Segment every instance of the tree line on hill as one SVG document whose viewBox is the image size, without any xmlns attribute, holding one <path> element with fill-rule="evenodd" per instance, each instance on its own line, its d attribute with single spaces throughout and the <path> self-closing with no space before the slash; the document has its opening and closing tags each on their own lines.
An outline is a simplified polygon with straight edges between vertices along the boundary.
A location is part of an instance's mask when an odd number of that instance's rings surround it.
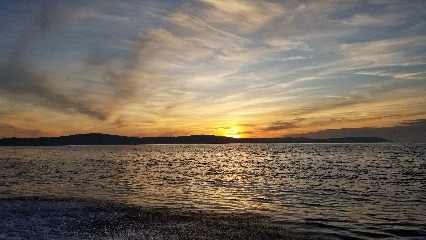
<svg viewBox="0 0 426 240">
<path fill-rule="evenodd" d="M 222 136 L 208 135 L 196 135 L 172 137 L 131 137 L 114 135 L 97 133 L 91 133 L 87 134 L 79 134 L 67 136 L 53 137 L 25 138 L 6 138 L 0 139 L 0 146 L 53 146 L 76 145 L 129 145 L 152 144 L 215 144 L 238 143 L 371 143 L 390 142 L 389 140 L 376 137 L 349 137 L 339 138 L 317 139 L 313 139 L 301 137 L 295 138 L 290 137 L 278 138 L 235 138 Z"/>
</svg>

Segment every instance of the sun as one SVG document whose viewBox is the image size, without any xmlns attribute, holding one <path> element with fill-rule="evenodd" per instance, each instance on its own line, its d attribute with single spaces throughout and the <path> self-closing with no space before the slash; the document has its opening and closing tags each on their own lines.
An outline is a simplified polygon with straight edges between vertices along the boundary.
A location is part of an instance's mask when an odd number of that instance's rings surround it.
<svg viewBox="0 0 426 240">
<path fill-rule="evenodd" d="M 229 127 L 225 129 L 224 128 L 225 134 L 225 136 L 228 137 L 237 138 L 241 138 L 241 132 L 242 132 L 240 127 L 236 126 L 232 126 L 230 127 Z"/>
<path fill-rule="evenodd" d="M 226 137 L 239 138 L 240 138 L 240 135 L 236 134 L 234 135 L 225 135 Z"/>
</svg>

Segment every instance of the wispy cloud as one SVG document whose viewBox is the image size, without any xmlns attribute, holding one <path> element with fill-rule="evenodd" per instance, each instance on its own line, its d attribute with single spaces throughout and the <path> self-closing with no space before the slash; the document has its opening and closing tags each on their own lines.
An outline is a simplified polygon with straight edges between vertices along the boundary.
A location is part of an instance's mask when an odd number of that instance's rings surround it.
<svg viewBox="0 0 426 240">
<path fill-rule="evenodd" d="M 244 129 L 238 132 L 272 136 L 339 126 L 354 127 L 378 125 L 389 126 L 407 120 L 424 117 L 419 109 L 424 108 L 426 35 L 424 27 L 425 2 L 368 1 L 255 1 L 247 0 L 215 1 L 211 0 L 162 2 L 158 1 L 139 2 L 127 1 L 59 1 L 52 4 L 33 3 L 24 8 L 16 7 L 1 15 L 6 38 L 0 38 L 0 91 L 7 104 L 0 104 L 0 112 L 11 112 L 7 105 L 23 106 L 29 103 L 39 115 L 49 114 L 87 128 L 130 133 L 137 130 L 142 135 L 149 133 L 160 135 L 206 131 L 213 134 L 220 127 L 241 125 Z M 10 125 L 14 115 L 10 114 L 0 122 Z M 58 128 L 63 128 L 60 122 L 50 121 Z M 29 21 L 22 19 L 20 15 L 28 16 Z"/>
<path fill-rule="evenodd" d="M 342 44 L 340 47 L 340 51 L 345 55 L 358 67 L 377 67 L 401 65 L 406 66 L 424 64 L 425 58 L 421 51 L 426 47 L 426 36 L 416 36 L 414 37 L 407 37 L 382 40 L 350 44 Z"/>
<path fill-rule="evenodd" d="M 281 14 L 283 14 L 283 10 L 280 5 L 264 1 L 261 2 L 257 1 L 243 1 L 235 0 L 225 1 L 203 0 L 203 2 L 214 7 L 213 9 L 208 9 L 206 13 L 209 19 L 208 20 L 222 26 L 230 27 L 238 31 L 245 32 L 250 31 L 254 31 L 262 27 Z"/>
<path fill-rule="evenodd" d="M 290 136 L 297 137 L 301 137 L 322 138 L 345 137 L 380 137 L 388 139 L 394 141 L 420 141 L 424 142 L 426 140 L 426 136 L 422 133 L 426 127 L 426 119 L 418 119 L 416 120 L 410 120 L 402 122 L 396 126 L 390 127 L 369 127 L 353 128 L 331 129 L 323 130 L 316 132 L 302 134 L 292 135 Z"/>
<path fill-rule="evenodd" d="M 297 127 L 297 125 L 291 122 L 279 121 L 275 121 L 277 122 L 274 122 L 269 126 L 265 128 L 264 127 L 264 131 L 276 131 L 288 129 L 293 129 Z"/>
<path fill-rule="evenodd" d="M 3 138 L 4 137 L 25 137 L 32 136 L 36 137 L 41 136 L 45 136 L 49 134 L 51 134 L 51 132 L 47 132 L 42 130 L 36 129 L 29 129 L 23 128 L 16 126 L 8 124 L 0 123 L 0 128 L 2 131 Z"/>
<path fill-rule="evenodd" d="M 15 45 L 11 47 L 11 53 L 0 68 L 1 75 L 0 84 L 1 90 L 17 101 L 29 101 L 59 111 L 88 115 L 100 120 L 106 120 L 119 109 L 137 98 L 140 100 L 150 95 L 159 83 L 152 84 L 150 81 L 159 79 L 155 77 L 155 73 L 148 69 L 144 69 L 142 57 L 153 56 L 159 47 L 155 41 L 161 37 L 157 30 L 149 38 L 140 37 L 130 41 L 125 45 L 121 41 L 122 47 L 117 55 L 108 56 L 107 51 L 101 52 L 88 52 L 89 60 L 85 71 L 98 71 L 103 75 L 98 78 L 101 84 L 97 89 L 85 88 L 86 84 L 78 86 L 76 91 L 71 92 L 66 88 L 68 84 L 65 79 L 58 79 L 48 74 L 43 74 L 37 71 L 35 61 L 31 55 L 32 45 L 41 41 L 55 40 L 57 34 L 66 29 L 72 32 L 76 26 L 98 15 L 99 6 L 94 4 L 70 4 L 59 1 L 57 5 L 42 7 L 39 15 L 35 17 L 35 23 L 27 26 L 28 30 L 23 33 Z M 75 81 L 80 79 L 71 79 Z"/>
</svg>

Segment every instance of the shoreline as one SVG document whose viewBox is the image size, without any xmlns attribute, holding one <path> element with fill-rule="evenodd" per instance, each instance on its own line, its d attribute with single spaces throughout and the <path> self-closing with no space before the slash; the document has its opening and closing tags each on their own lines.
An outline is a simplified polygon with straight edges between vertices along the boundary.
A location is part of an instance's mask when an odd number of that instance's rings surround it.
<svg viewBox="0 0 426 240">
<path fill-rule="evenodd" d="M 313 139 L 301 137 L 295 138 L 290 137 L 276 138 L 236 138 L 211 135 L 196 135 L 172 137 L 132 137 L 95 133 L 88 134 L 79 134 L 66 136 L 54 137 L 24 138 L 6 138 L 0 139 L 0 146 L 57 146 L 80 145 L 133 145 L 156 144 L 218 144 L 241 143 L 380 143 L 391 142 L 389 140 L 377 137 L 347 137 L 339 138 L 317 139 Z"/>
<path fill-rule="evenodd" d="M 320 234 L 313 232 L 296 228 L 282 223 L 276 223 L 266 216 L 255 214 L 228 212 L 228 214 L 209 211 L 181 209 L 169 207 L 144 207 L 103 200 L 44 197 L 34 197 L 17 197 L 0 199 L 0 205 L 3 209 L 6 219 L 10 221 L 7 227 L 18 229 L 23 227 L 27 229 L 25 233 L 11 232 L 6 229 L 2 229 L 0 237 L 41 237 L 34 232 L 40 228 L 44 229 L 44 237 L 52 238 L 71 237 L 86 237 L 98 239 L 120 239 L 124 238 L 139 239 L 270 239 L 332 239 L 336 237 L 329 233 L 324 232 Z M 32 223 L 34 230 L 28 229 Z M 64 214 L 60 218 L 58 214 Z M 13 226 L 17 223 L 21 226 Z"/>
</svg>

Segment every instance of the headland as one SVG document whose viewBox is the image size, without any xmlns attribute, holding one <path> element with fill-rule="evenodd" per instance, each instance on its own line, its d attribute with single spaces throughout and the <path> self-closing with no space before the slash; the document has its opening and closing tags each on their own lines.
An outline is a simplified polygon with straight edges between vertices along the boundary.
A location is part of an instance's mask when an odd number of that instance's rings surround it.
<svg viewBox="0 0 426 240">
<path fill-rule="evenodd" d="M 208 135 L 197 135 L 170 137 L 131 137 L 98 133 L 88 133 L 86 134 L 80 134 L 56 137 L 21 138 L 12 137 L 0 139 L 0 146 L 53 146 L 76 145 L 130 145 L 153 144 L 218 144 L 241 143 L 375 143 L 390 142 L 389 140 L 376 137 L 348 137 L 340 138 L 314 139 L 301 137 L 295 138 L 290 137 L 276 138 L 235 138 L 222 136 Z"/>
</svg>

